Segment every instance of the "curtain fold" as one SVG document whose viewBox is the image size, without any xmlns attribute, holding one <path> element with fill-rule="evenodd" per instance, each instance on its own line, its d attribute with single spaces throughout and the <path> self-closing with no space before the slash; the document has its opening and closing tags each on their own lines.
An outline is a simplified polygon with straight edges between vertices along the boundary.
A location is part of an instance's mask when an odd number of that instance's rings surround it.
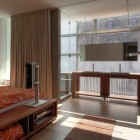
<svg viewBox="0 0 140 140">
<path fill-rule="evenodd" d="M 25 64 L 28 62 L 35 62 L 39 65 L 40 69 L 40 90 L 41 94 L 45 96 L 45 97 L 52 98 L 52 80 L 51 51 L 51 44 L 50 23 L 50 10 L 46 9 L 48 10 L 42 10 L 26 13 L 21 14 L 12 16 L 11 19 L 11 75 L 10 79 L 11 81 L 11 86 L 13 86 L 19 88 L 25 88 L 26 86 L 26 69 Z"/>
</svg>

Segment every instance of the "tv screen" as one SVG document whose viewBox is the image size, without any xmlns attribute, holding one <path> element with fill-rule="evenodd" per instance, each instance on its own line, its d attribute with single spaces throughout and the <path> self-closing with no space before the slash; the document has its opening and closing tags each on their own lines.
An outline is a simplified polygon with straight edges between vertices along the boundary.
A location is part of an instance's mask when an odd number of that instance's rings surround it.
<svg viewBox="0 0 140 140">
<path fill-rule="evenodd" d="M 28 63 L 26 63 L 26 88 L 32 88 L 32 64 Z"/>
</svg>

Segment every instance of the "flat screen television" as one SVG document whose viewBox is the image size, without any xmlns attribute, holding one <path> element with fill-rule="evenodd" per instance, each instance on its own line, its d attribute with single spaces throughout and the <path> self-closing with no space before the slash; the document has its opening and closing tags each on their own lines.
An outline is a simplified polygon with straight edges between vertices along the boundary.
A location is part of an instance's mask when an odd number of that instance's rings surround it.
<svg viewBox="0 0 140 140">
<path fill-rule="evenodd" d="M 26 88 L 32 88 L 32 64 L 30 63 L 26 63 L 25 67 L 26 65 Z"/>
</svg>

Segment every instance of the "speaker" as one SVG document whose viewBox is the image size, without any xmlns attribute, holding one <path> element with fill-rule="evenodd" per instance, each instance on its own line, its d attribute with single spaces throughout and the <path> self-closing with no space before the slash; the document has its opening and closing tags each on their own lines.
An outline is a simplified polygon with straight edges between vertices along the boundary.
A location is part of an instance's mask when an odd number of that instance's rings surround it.
<svg viewBox="0 0 140 140">
<path fill-rule="evenodd" d="M 28 63 L 26 63 L 25 67 L 26 65 L 26 88 L 32 88 L 32 64 Z"/>
</svg>

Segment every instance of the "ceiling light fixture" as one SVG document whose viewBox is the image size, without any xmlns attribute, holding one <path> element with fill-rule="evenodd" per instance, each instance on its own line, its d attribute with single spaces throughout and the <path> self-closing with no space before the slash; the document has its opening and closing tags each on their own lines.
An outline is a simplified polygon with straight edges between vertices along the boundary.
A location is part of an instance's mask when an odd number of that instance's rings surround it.
<svg viewBox="0 0 140 140">
<path fill-rule="evenodd" d="M 77 2 L 71 4 L 58 6 L 60 8 L 71 6 L 76 5 L 82 4 L 90 2 L 96 1 L 98 0 L 85 0 L 87 1 Z"/>
</svg>

